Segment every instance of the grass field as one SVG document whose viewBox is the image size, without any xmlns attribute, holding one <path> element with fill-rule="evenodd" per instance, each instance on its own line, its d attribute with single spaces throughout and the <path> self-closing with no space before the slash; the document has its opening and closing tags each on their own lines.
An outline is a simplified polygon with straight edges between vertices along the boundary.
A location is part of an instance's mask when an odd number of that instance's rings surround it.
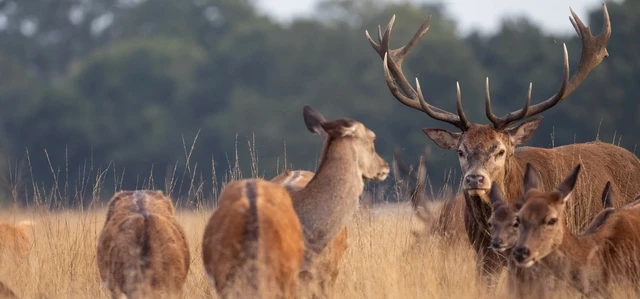
<svg viewBox="0 0 640 299">
<path fill-rule="evenodd" d="M 342 264 L 333 298 L 500 298 L 509 298 L 505 292 L 505 275 L 503 274 L 495 292 L 487 291 L 481 286 L 475 276 L 474 254 L 465 241 L 455 245 L 445 244 L 432 237 L 417 245 L 411 231 L 422 231 L 421 225 L 407 204 L 391 204 L 360 210 L 349 228 L 349 247 Z M 15 222 L 30 219 L 36 223 L 30 232 L 34 238 L 33 247 L 28 261 L 4 258 L 0 267 L 0 279 L 11 288 L 22 298 L 109 298 L 108 293 L 101 283 L 96 263 L 96 240 L 104 221 L 104 209 L 84 212 L 36 213 L 23 212 L 0 215 L 0 220 L 4 222 Z M 201 259 L 201 243 L 203 230 L 211 211 L 180 211 L 177 217 L 186 230 L 191 248 L 192 262 L 188 278 L 184 290 L 184 298 L 216 298 L 215 292 L 205 279 Z M 618 298 L 627 298 L 621 289 Z M 575 295 L 563 294 L 562 298 L 571 298 Z"/>
</svg>

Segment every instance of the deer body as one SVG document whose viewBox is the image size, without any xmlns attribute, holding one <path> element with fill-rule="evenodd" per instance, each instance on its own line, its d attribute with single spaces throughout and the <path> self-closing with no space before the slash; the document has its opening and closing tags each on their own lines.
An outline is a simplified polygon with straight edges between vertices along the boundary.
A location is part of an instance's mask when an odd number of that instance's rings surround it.
<svg viewBox="0 0 640 299">
<path fill-rule="evenodd" d="M 318 258 L 316 265 L 319 282 L 323 292 L 328 294 L 335 284 L 339 273 L 339 266 L 348 246 L 347 241 L 347 228 L 345 225 L 333 239 L 326 250 L 322 251 L 322 253 Z M 314 172 L 302 170 L 287 170 L 270 180 L 270 181 L 283 185 L 288 192 L 294 192 L 304 189 L 314 175 Z"/>
<path fill-rule="evenodd" d="M 206 272 L 217 292 L 223 298 L 239 296 L 243 298 L 276 298 L 280 296 L 294 299 L 298 272 L 303 259 L 304 246 L 300 224 L 292 206 L 291 199 L 286 189 L 282 185 L 259 179 L 245 179 L 231 182 L 222 190 L 218 206 L 210 218 L 205 229 L 202 246 L 202 257 Z"/>
<path fill-rule="evenodd" d="M 329 244 L 336 241 L 338 234 L 344 231 L 344 238 L 346 242 L 346 226 L 351 220 L 358 207 L 359 199 L 363 191 L 365 179 L 377 181 L 383 181 L 389 173 L 389 165 L 376 153 L 374 144 L 375 133 L 357 121 L 345 118 L 331 121 L 326 121 L 322 115 L 308 106 L 305 106 L 303 112 L 305 123 L 309 131 L 323 136 L 323 146 L 320 158 L 320 164 L 315 174 L 305 187 L 299 190 L 291 192 L 293 206 L 300 220 L 303 230 L 305 245 L 305 255 L 301 275 L 306 284 L 310 282 L 323 271 L 323 265 L 336 264 L 339 260 L 332 256 L 334 251 Z M 332 252 L 326 254 L 327 249 Z"/>
<path fill-rule="evenodd" d="M 99 236 L 97 252 L 98 266 L 102 280 L 111 293 L 113 298 L 124 296 L 128 298 L 144 298 L 148 297 L 171 298 L 180 297 L 186 279 L 190 264 L 190 255 L 187 241 L 183 229 L 174 217 L 175 211 L 170 198 L 163 195 L 162 191 L 124 191 L 116 193 L 109 202 L 105 224 Z"/>
</svg>

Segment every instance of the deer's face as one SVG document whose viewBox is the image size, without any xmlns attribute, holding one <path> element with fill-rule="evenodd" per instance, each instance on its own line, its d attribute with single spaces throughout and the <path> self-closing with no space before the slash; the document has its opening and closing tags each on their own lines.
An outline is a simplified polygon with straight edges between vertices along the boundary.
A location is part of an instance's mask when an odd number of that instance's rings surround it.
<svg viewBox="0 0 640 299">
<path fill-rule="evenodd" d="M 542 118 L 536 118 L 524 122 L 516 127 L 503 130 L 496 130 L 493 126 L 474 124 L 463 132 L 455 133 L 440 129 L 423 129 L 427 136 L 442 148 L 456 151 L 458 156 L 461 169 L 464 175 L 463 188 L 469 195 L 485 197 L 494 181 L 502 186 L 507 169 L 508 160 L 514 153 L 517 145 L 527 141 L 532 137 L 540 124 Z"/>
<path fill-rule="evenodd" d="M 491 216 L 488 221 L 490 234 L 491 234 L 491 249 L 497 252 L 502 252 L 515 246 L 518 238 L 518 230 L 519 224 L 517 221 L 517 208 L 511 204 L 502 204 L 494 209 Z"/>
<path fill-rule="evenodd" d="M 379 181 L 385 180 L 390 170 L 388 163 L 375 151 L 375 142 L 376 136 L 374 132 L 367 128 L 362 123 L 357 123 L 356 126 L 355 134 L 353 134 L 353 143 L 356 148 L 356 152 L 358 157 L 358 164 L 364 179 Z"/>
<path fill-rule="evenodd" d="M 558 192 L 544 193 L 536 190 L 528 192 L 525 204 L 518 213 L 517 218 L 519 225 L 519 235 L 518 240 L 512 252 L 513 258 L 520 267 L 529 267 L 548 255 L 562 243 L 564 228 L 562 224 L 563 218 L 564 205 L 562 195 Z"/>
</svg>

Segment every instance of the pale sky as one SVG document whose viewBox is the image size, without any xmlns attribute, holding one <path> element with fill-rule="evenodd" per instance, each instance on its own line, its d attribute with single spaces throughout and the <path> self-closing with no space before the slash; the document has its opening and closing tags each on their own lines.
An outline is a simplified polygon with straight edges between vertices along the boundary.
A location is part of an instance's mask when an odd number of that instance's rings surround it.
<svg viewBox="0 0 640 299">
<path fill-rule="evenodd" d="M 502 17 L 514 15 L 525 15 L 543 28 L 546 32 L 569 33 L 575 32 L 569 21 L 570 12 L 569 6 L 586 22 L 587 18 L 587 9 L 600 6 L 604 1 L 600 0 L 443 0 L 439 3 L 445 3 L 448 13 L 456 19 L 463 34 L 468 32 L 472 28 L 480 28 L 485 32 L 492 32 L 498 29 Z M 286 22 L 296 15 L 308 15 L 313 9 L 318 0 L 256 0 L 259 7 L 266 13 Z M 435 2 L 431 0 L 403 0 L 414 2 Z M 599 32 L 600 28 L 594 29 L 594 33 Z"/>
</svg>

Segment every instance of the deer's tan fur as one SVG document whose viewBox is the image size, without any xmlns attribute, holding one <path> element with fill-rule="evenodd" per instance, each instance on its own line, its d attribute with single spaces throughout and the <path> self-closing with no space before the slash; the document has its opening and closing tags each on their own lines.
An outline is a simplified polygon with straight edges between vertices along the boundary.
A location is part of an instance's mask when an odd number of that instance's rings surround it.
<svg viewBox="0 0 640 299">
<path fill-rule="evenodd" d="M 26 220 L 16 224 L 4 223 L 0 223 L 0 255 L 8 254 L 18 258 L 26 258 L 29 254 L 31 248 L 32 242 L 30 235 L 27 231 L 34 224 L 30 221 Z"/>
<path fill-rule="evenodd" d="M 640 256 L 637 251 L 640 246 L 640 236 L 637 232 L 640 227 L 640 207 L 636 202 L 627 200 L 628 204 L 615 210 L 602 220 L 595 219 L 589 227 L 593 229 L 588 233 L 577 235 L 570 230 L 566 223 L 565 209 L 571 200 L 580 200 L 580 194 L 574 192 L 581 168 L 580 164 L 554 189 L 545 192 L 541 187 L 542 179 L 533 166 L 528 166 L 524 182 L 525 193 L 522 206 L 516 215 L 519 225 L 518 240 L 512 250 L 512 258 L 515 264 L 524 271 L 534 272 L 542 270 L 552 274 L 558 279 L 573 287 L 587 296 L 611 296 L 610 283 L 628 279 L 635 286 L 640 278 Z M 546 287 L 541 279 L 531 279 L 527 281 L 519 281 L 516 288 L 535 289 L 542 290 Z M 603 197 L 609 192 L 605 189 Z M 606 208 L 601 214 L 608 213 Z"/>
<path fill-rule="evenodd" d="M 307 282 L 317 276 L 315 263 L 321 263 L 323 251 L 327 250 L 329 245 L 351 220 L 358 207 L 359 198 L 363 191 L 365 179 L 381 181 L 387 177 L 389 170 L 389 166 L 377 153 L 374 146 L 375 134 L 361 123 L 354 120 L 345 118 L 327 122 L 317 111 L 306 105 L 303 114 L 308 129 L 312 132 L 325 136 L 319 166 L 312 180 L 302 189 L 291 193 L 294 207 L 302 225 L 305 241 L 305 259 L 303 265 L 304 278 Z"/>
<path fill-rule="evenodd" d="M 231 182 L 222 190 L 217 208 L 210 218 L 205 229 L 202 246 L 202 256 L 205 270 L 220 297 L 227 298 L 295 298 L 297 279 L 304 253 L 304 245 L 301 226 L 292 204 L 290 195 L 282 185 L 260 179 L 245 179 Z"/>
<path fill-rule="evenodd" d="M 16 295 L 10 288 L 0 281 L 0 299 L 18 299 L 18 297 Z"/>
<path fill-rule="evenodd" d="M 175 211 L 171 199 L 164 195 L 162 191 L 139 190 L 135 191 L 122 191 L 115 194 L 109 202 L 104 226 L 99 236 L 97 251 L 97 261 L 101 279 L 110 292 L 113 298 L 161 298 L 175 298 L 181 295 L 190 265 L 190 253 L 184 231 L 175 217 Z"/>
<path fill-rule="evenodd" d="M 333 240 L 329 244 L 327 249 L 323 251 L 316 264 L 317 272 L 317 280 L 324 293 L 331 294 L 339 273 L 339 267 L 346 251 L 348 246 L 347 239 L 347 227 L 345 226 L 340 231 Z M 290 192 L 298 191 L 304 188 L 314 176 L 314 172 L 302 170 L 285 170 L 285 171 L 271 180 L 271 181 L 282 185 Z"/>
</svg>

